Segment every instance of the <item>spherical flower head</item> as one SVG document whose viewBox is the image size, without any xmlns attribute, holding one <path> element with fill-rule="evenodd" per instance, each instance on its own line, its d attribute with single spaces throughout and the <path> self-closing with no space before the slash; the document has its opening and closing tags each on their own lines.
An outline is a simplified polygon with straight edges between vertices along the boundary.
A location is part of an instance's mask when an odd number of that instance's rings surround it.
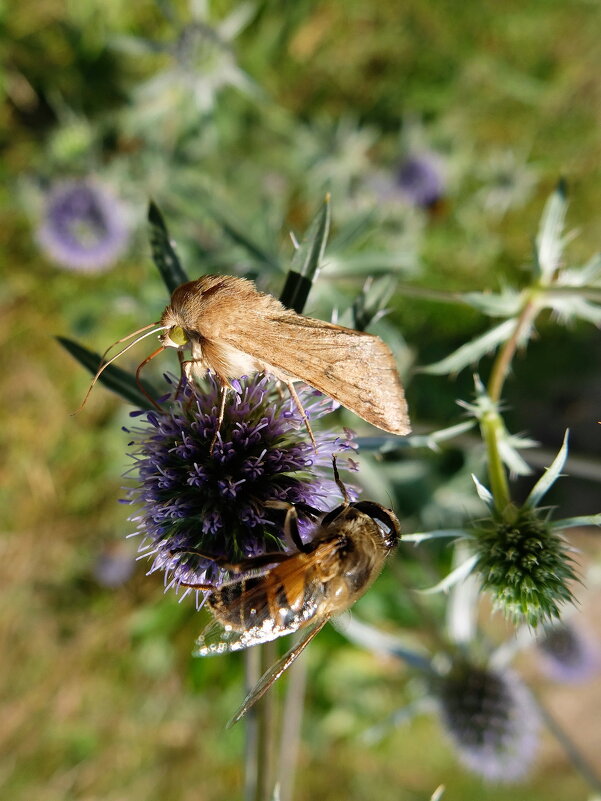
<svg viewBox="0 0 601 801">
<path fill-rule="evenodd" d="M 516 675 L 508 671 L 500 672 L 465 662 L 458 662 L 446 675 L 441 677 L 436 692 L 444 725 L 457 750 L 460 761 L 468 768 L 488 781 L 511 782 L 519 780 L 527 773 L 533 761 L 537 749 L 539 721 L 534 703 L 525 686 Z"/>
<path fill-rule="evenodd" d="M 46 206 L 42 222 L 37 234 L 38 243 L 48 257 L 58 265 L 71 270 L 85 272 L 100 272 L 109 268 L 125 250 L 129 235 L 128 227 L 124 221 L 124 211 L 120 202 L 109 190 L 91 181 L 81 180 L 65 182 L 54 187 L 47 197 Z"/>
<path fill-rule="evenodd" d="M 574 625 L 566 623 L 558 623 L 545 628 L 537 643 L 537 647 L 541 657 L 541 665 L 545 674 L 553 680 L 564 683 L 580 683 L 588 680 L 601 671 L 601 648 L 599 643 L 587 632 Z"/>
<path fill-rule="evenodd" d="M 493 595 L 495 608 L 502 610 L 506 617 L 515 623 L 525 623 L 534 626 L 559 617 L 561 605 L 574 601 L 568 583 L 577 579 L 565 542 L 538 510 L 528 507 L 517 509 L 513 507 L 504 519 L 492 519 L 482 522 L 474 531 L 477 560 L 475 570 L 481 577 L 482 587 Z"/>
<path fill-rule="evenodd" d="M 396 177 L 396 184 L 410 203 L 423 208 L 432 208 L 442 199 L 445 190 L 443 177 L 439 161 L 433 154 L 424 153 L 409 156 L 397 166 Z"/>
<path fill-rule="evenodd" d="M 146 412 L 147 426 L 131 428 L 138 485 L 131 490 L 128 502 L 140 505 L 140 513 L 132 518 L 144 539 L 139 551 L 155 558 L 149 572 L 164 570 L 169 585 L 217 585 L 224 574 L 219 564 L 289 548 L 282 526 L 285 512 L 268 505 L 275 500 L 297 506 L 301 537 L 306 537 L 315 526 L 303 505 L 325 511 L 341 501 L 332 473 L 332 454 L 351 448 L 348 434 L 342 439 L 330 433 L 315 432 L 317 450 L 313 446 L 297 407 L 287 393 L 279 394 L 277 384 L 263 374 L 232 381 L 233 388 L 228 391 L 224 417 L 212 452 L 210 447 L 218 426 L 220 391 L 217 382 L 209 375 L 206 392 L 186 386 L 177 401 L 172 402 L 164 413 Z M 316 420 L 334 410 L 339 405 L 306 386 L 297 391 L 309 420 Z"/>
</svg>

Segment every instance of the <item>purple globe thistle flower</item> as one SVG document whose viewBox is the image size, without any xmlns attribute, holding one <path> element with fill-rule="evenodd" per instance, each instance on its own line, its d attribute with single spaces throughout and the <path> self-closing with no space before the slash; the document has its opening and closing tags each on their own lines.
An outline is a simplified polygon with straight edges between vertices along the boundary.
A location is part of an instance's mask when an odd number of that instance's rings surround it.
<svg viewBox="0 0 601 801">
<path fill-rule="evenodd" d="M 435 207 L 442 199 L 445 191 L 444 180 L 439 161 L 434 155 L 426 152 L 409 156 L 398 165 L 395 178 L 395 183 L 407 200 L 416 206 L 427 209 Z"/>
<path fill-rule="evenodd" d="M 150 571 L 165 570 L 167 586 L 194 584 L 218 585 L 223 572 L 210 557 L 235 562 L 244 558 L 287 548 L 282 527 L 282 512 L 266 505 L 270 501 L 285 501 L 298 506 L 300 535 L 306 537 L 313 526 L 302 505 L 324 510 L 339 502 L 340 493 L 331 475 L 332 454 L 352 448 L 348 434 L 343 440 L 330 433 L 316 433 L 317 451 L 313 447 L 301 417 L 292 399 L 278 394 L 276 383 L 261 374 L 233 381 L 213 452 L 210 447 L 217 427 L 219 403 L 219 386 L 209 374 L 207 393 L 200 394 L 187 387 L 166 413 L 146 412 L 148 426 L 132 428 L 138 485 L 130 491 L 128 502 L 140 505 L 140 513 L 131 518 L 144 538 L 139 552 L 154 558 Z M 306 386 L 297 392 L 310 420 L 318 419 L 337 408 L 337 403 Z"/>
<path fill-rule="evenodd" d="M 546 627 L 536 644 L 541 655 L 541 666 L 545 674 L 553 680 L 564 683 L 578 683 L 583 682 L 591 678 L 601 670 L 601 649 L 598 642 L 593 639 L 589 633 L 567 623 L 559 623 Z"/>
<path fill-rule="evenodd" d="M 110 191 L 86 179 L 60 183 L 54 187 L 48 195 L 43 219 L 37 234 L 38 243 L 49 258 L 59 265 L 70 270 L 86 272 L 100 272 L 110 267 L 125 250 L 130 234 L 125 223 L 122 205 Z"/>
<path fill-rule="evenodd" d="M 512 782 L 519 780 L 527 773 L 534 759 L 538 743 L 539 718 L 534 703 L 525 686 L 517 676 L 509 671 L 500 672 L 465 662 L 461 662 L 454 665 L 447 675 L 441 677 L 436 693 L 439 702 L 441 717 L 458 753 L 460 761 L 469 769 L 489 781 Z"/>
</svg>

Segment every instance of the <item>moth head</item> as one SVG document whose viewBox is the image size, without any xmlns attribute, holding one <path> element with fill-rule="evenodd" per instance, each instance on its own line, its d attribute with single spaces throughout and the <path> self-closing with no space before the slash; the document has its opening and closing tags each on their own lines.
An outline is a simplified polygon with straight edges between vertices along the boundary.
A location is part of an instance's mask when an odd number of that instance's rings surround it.
<svg viewBox="0 0 601 801">
<path fill-rule="evenodd" d="M 190 339 L 183 327 L 179 325 L 172 325 L 160 335 L 160 341 L 164 347 L 170 347 L 180 349 L 184 347 L 189 343 Z"/>
</svg>

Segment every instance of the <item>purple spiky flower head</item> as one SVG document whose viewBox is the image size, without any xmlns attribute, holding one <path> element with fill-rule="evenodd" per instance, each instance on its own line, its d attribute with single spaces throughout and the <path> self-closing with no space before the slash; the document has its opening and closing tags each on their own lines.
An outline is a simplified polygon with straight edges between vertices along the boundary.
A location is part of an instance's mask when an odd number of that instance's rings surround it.
<svg viewBox="0 0 601 801">
<path fill-rule="evenodd" d="M 299 507 L 301 537 L 313 528 L 309 517 L 303 518 L 303 505 L 326 511 L 340 501 L 340 492 L 332 477 L 332 454 L 352 449 L 348 431 L 345 436 L 315 432 L 317 450 L 313 446 L 299 412 L 289 395 L 280 393 L 274 381 L 261 374 L 233 381 L 227 399 L 224 417 L 212 453 L 210 448 L 218 423 L 219 386 L 209 373 L 206 392 L 194 391 L 188 385 L 165 413 L 145 412 L 146 425 L 130 428 L 137 485 L 131 489 L 127 502 L 139 505 L 140 512 L 132 517 L 143 540 L 139 552 L 154 558 L 149 572 L 164 570 L 168 587 L 192 584 L 217 585 L 223 573 L 216 562 L 206 556 L 233 562 L 263 553 L 286 549 L 280 511 L 268 506 L 269 501 L 283 501 Z M 297 391 L 309 419 L 313 422 L 337 408 L 337 403 L 306 386 Z"/>
<path fill-rule="evenodd" d="M 527 689 L 518 676 L 508 670 L 502 672 L 459 660 L 446 675 L 441 677 L 436 692 L 443 722 L 461 761 L 467 768 L 489 781 L 516 782 L 530 770 L 537 749 L 539 721 L 534 703 Z"/>
<path fill-rule="evenodd" d="M 601 646 L 591 633 L 570 623 L 559 622 L 546 627 L 537 642 L 537 649 L 541 657 L 541 666 L 545 674 L 553 680 L 564 683 L 578 683 L 586 681 L 601 672 Z"/>
<path fill-rule="evenodd" d="M 423 208 L 432 208 L 443 198 L 445 190 L 444 180 L 440 160 L 432 154 L 425 152 L 408 156 L 397 166 L 395 181 L 397 186 L 408 201 L 414 205 Z"/>
<path fill-rule="evenodd" d="M 127 246 L 129 231 L 125 219 L 124 209 L 118 198 L 108 189 L 91 180 L 74 180 L 58 183 L 48 194 L 42 221 L 37 233 L 37 241 L 44 253 L 59 266 L 75 271 L 94 273 L 101 272 L 111 267 Z"/>
</svg>

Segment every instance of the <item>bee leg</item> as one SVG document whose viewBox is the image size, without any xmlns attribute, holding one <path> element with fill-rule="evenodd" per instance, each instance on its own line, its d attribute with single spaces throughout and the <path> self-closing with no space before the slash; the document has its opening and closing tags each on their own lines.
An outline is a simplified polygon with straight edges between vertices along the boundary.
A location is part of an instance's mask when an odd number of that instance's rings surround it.
<svg viewBox="0 0 601 801">
<path fill-rule="evenodd" d="M 292 503 L 274 500 L 265 502 L 265 506 L 273 508 L 286 509 L 286 515 L 284 523 L 284 533 L 286 538 L 290 540 L 300 553 L 306 553 L 310 551 L 310 546 L 303 542 L 298 527 L 298 515 L 296 507 Z"/>
<path fill-rule="evenodd" d="M 238 574 L 267 565 L 284 561 L 289 558 L 290 554 L 282 552 L 271 552 L 240 560 L 239 562 L 230 562 L 226 557 L 207 554 L 198 549 L 191 548 L 171 549 L 170 555 L 190 554 L 215 563 L 218 567 L 228 572 Z M 196 586 L 200 587 L 201 585 L 186 584 L 185 586 Z"/>
<path fill-rule="evenodd" d="M 317 444 L 310 425 L 308 417 L 297 394 L 291 381 L 286 383 L 290 394 L 305 424 L 315 452 L 317 453 Z"/>
<path fill-rule="evenodd" d="M 340 490 L 343 497 L 344 503 L 347 507 L 349 505 L 350 499 L 347 491 L 345 486 L 340 478 L 337 466 L 336 456 L 334 454 L 332 457 L 332 463 L 334 475 L 335 482 Z"/>
</svg>

